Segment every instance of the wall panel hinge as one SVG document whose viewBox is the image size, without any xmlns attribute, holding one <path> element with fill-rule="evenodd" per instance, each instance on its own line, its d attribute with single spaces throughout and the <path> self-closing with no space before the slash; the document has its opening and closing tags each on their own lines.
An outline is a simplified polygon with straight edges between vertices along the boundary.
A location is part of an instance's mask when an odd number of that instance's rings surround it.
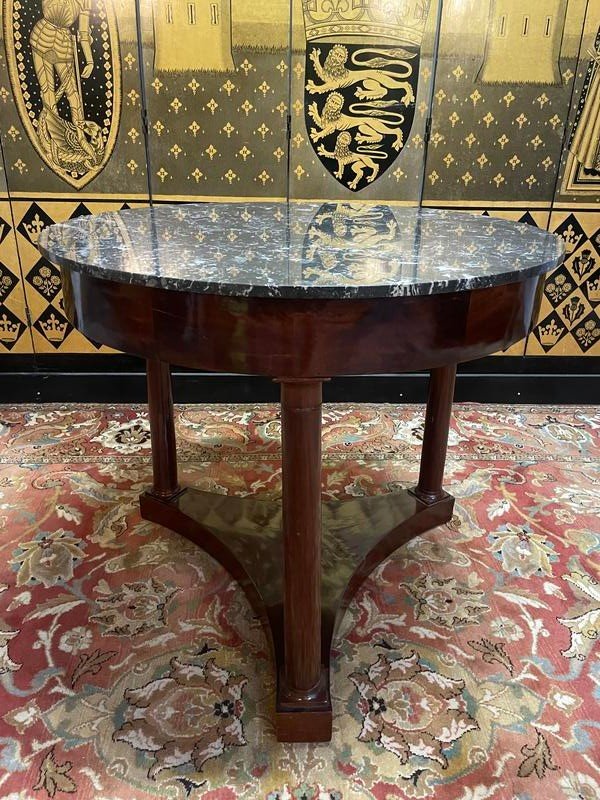
<svg viewBox="0 0 600 800">
<path fill-rule="evenodd" d="M 426 144 L 428 144 L 430 140 L 431 136 L 432 120 L 431 116 L 426 119 L 425 126 L 425 130 L 424 139 Z"/>
</svg>

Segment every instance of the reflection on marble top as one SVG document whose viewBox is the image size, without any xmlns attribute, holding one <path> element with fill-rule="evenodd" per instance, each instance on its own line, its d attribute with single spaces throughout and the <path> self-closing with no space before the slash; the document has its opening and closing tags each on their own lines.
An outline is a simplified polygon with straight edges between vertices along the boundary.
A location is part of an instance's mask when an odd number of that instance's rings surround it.
<svg viewBox="0 0 600 800">
<path fill-rule="evenodd" d="M 205 293 L 237 296 L 338 298 L 416 295 L 459 291 L 514 282 L 548 271 L 561 263 L 564 252 L 562 239 L 526 224 L 450 211 L 338 202 L 314 203 L 254 203 L 232 202 L 167 205 L 82 217 L 47 228 L 40 236 L 39 248 L 49 260 L 64 267 L 118 282 Z"/>
</svg>

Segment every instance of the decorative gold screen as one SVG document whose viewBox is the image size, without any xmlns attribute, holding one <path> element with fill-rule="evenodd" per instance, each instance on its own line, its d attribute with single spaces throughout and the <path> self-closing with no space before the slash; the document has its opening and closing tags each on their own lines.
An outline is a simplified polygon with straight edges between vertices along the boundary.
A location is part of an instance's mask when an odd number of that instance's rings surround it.
<svg viewBox="0 0 600 800">
<path fill-rule="evenodd" d="M 547 279 L 538 321 L 530 337 L 509 352 L 536 355 L 599 355 L 600 347 L 600 20 L 585 0 L 445 0 L 441 14 L 438 0 L 352 0 L 346 3 L 315 0 L 43 0 L 3 0 L 0 55 L 0 353 L 85 353 L 104 351 L 72 329 L 64 315 L 59 272 L 36 251 L 37 237 L 45 225 L 78 215 L 142 204 L 210 198 L 304 198 L 416 204 L 503 216 L 553 230 L 565 239 L 568 256 L 564 265 Z"/>
</svg>

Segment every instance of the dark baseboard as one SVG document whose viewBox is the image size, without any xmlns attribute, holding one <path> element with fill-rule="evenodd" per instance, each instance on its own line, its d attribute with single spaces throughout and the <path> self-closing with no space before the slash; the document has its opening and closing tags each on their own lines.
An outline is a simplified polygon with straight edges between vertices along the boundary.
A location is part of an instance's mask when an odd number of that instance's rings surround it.
<svg viewBox="0 0 600 800">
<path fill-rule="evenodd" d="M 41 402 L 138 403 L 146 401 L 144 360 L 129 356 L 100 355 L 0 356 L 0 403 Z M 460 365 L 457 379 L 455 400 L 491 403 L 574 404 L 600 404 L 600 357 L 517 357 L 507 356 L 487 358 Z M 174 401 L 189 403 L 237 403 L 277 402 L 278 386 L 266 377 L 205 373 L 173 367 Z M 399 375 L 351 376 L 336 378 L 324 384 L 325 402 L 388 402 L 392 403 L 425 402 L 427 389 L 427 373 L 409 373 Z"/>
</svg>

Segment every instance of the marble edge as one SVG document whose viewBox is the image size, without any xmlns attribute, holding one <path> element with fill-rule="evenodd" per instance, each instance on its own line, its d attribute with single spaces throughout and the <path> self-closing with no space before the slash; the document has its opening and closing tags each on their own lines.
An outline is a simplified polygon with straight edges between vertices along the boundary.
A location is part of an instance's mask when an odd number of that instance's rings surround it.
<svg viewBox="0 0 600 800">
<path fill-rule="evenodd" d="M 67 259 L 51 256 L 46 250 L 40 248 L 42 255 L 61 268 L 107 281 L 146 288 L 158 288 L 170 291 L 237 297 L 253 297 L 291 299 L 349 299 L 423 296 L 473 290 L 523 282 L 529 278 L 544 274 L 556 268 L 563 262 L 564 255 L 548 262 L 525 269 L 492 275 L 425 283 L 414 285 L 407 284 L 367 285 L 341 287 L 335 286 L 303 286 L 299 285 L 273 286 L 178 280 L 160 279 L 132 273 L 129 280 L 122 280 L 123 273 L 72 262 Z"/>
<path fill-rule="evenodd" d="M 37 248 L 46 259 L 59 267 L 107 281 L 149 288 L 223 296 L 292 299 L 350 299 L 423 296 L 473 290 L 522 282 L 529 278 L 549 272 L 562 264 L 566 254 L 565 244 L 558 235 L 543 231 L 537 231 L 553 235 L 560 247 L 560 253 L 548 261 L 525 268 L 498 273 L 414 284 L 406 283 L 337 286 L 288 284 L 281 286 L 274 286 L 188 279 L 161 278 L 139 273 L 128 273 L 74 261 L 66 257 L 51 253 L 48 246 L 50 226 L 41 232 L 38 239 Z"/>
</svg>

